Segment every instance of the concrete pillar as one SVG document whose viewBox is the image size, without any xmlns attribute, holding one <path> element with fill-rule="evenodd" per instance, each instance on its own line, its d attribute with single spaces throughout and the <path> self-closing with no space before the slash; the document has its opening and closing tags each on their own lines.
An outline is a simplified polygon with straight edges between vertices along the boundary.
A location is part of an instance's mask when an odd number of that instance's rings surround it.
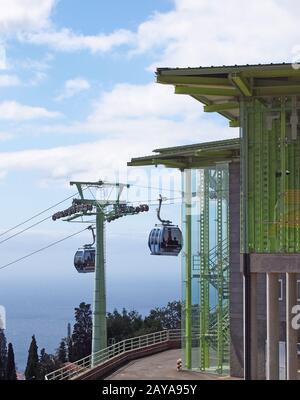
<svg viewBox="0 0 300 400">
<path fill-rule="evenodd" d="M 292 328 L 291 321 L 294 316 L 291 312 L 293 306 L 297 305 L 297 277 L 296 273 L 286 273 L 286 376 L 287 380 L 297 380 L 297 330 Z"/>
<path fill-rule="evenodd" d="M 266 363 L 266 376 L 267 380 L 279 380 L 279 299 L 278 301 L 279 293 L 279 278 L 277 273 L 267 273 L 266 285 L 267 307 L 266 313 L 267 331 L 267 348 L 266 354 L 267 358 Z"/>
</svg>

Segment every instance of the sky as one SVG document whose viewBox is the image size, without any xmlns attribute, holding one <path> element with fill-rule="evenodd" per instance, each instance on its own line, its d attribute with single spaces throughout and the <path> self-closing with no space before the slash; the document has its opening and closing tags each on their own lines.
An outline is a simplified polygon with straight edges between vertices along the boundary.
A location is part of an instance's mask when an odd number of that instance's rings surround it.
<svg viewBox="0 0 300 400">
<path fill-rule="evenodd" d="M 224 2 L 217 0 L 109 0 L 0 0 L 0 148 L 1 232 L 74 193 L 74 188 L 69 187 L 69 180 L 122 180 L 134 185 L 125 196 L 132 201 L 148 200 L 154 203 L 160 191 L 168 198 L 176 198 L 164 210 L 165 216 L 180 224 L 180 204 L 176 190 L 180 190 L 180 176 L 178 172 L 159 168 L 129 168 L 125 165 L 132 157 L 147 155 L 155 148 L 237 137 L 239 133 L 237 129 L 228 127 L 228 122 L 219 116 L 204 114 L 202 105 L 188 96 L 175 96 L 173 86 L 155 84 L 155 68 L 160 67 L 189 67 L 253 63 L 290 62 L 300 59 L 300 37 L 299 29 L 300 3 L 296 0 L 255 0 L 251 1 L 231 0 Z M 147 306 L 156 305 L 153 290 L 158 284 L 163 302 L 180 295 L 180 259 L 150 257 L 147 247 L 147 234 L 155 222 L 155 205 L 149 213 L 118 221 L 107 226 L 107 277 L 109 286 L 116 296 L 122 284 L 132 297 L 129 304 L 134 306 L 147 296 Z M 57 282 L 65 282 L 77 289 L 80 281 L 88 293 L 92 287 L 92 277 L 78 277 L 72 269 L 73 252 L 89 238 L 85 233 L 44 253 L 0 271 L 2 286 L 13 291 L 28 290 L 47 283 L 51 293 L 55 293 Z M 81 226 L 57 221 L 45 223 L 0 245 L 3 264 L 78 230 Z M 130 287 L 137 281 L 139 289 L 133 297 Z M 126 299 L 119 299 L 115 305 L 120 306 Z M 140 186 L 151 186 L 150 191 Z M 112 294 L 109 301 L 115 304 Z"/>
</svg>

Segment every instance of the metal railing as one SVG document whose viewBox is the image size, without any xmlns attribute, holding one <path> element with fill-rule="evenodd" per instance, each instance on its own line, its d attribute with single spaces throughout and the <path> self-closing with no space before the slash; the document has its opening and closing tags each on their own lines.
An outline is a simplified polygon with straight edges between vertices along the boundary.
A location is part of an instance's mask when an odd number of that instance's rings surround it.
<svg viewBox="0 0 300 400">
<path fill-rule="evenodd" d="M 98 367 L 104 364 L 109 360 L 111 360 L 123 354 L 125 354 L 135 350 L 143 349 L 153 345 L 175 340 L 181 340 L 181 332 L 180 328 L 175 330 L 166 330 L 124 340 L 116 343 L 108 347 L 75 362 L 67 365 L 46 375 L 45 380 L 70 380 L 75 378 L 93 368 Z"/>
</svg>

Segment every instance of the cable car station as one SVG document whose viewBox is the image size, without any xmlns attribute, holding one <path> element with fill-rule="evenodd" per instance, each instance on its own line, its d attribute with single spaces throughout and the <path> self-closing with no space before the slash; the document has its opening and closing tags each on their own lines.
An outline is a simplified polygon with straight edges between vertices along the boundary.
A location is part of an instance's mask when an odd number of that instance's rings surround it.
<svg viewBox="0 0 300 400">
<path fill-rule="evenodd" d="M 234 376 L 249 379 L 296 379 L 299 367 L 297 350 L 298 332 L 292 325 L 292 307 L 297 305 L 299 285 L 298 278 L 300 259 L 300 145 L 299 120 L 300 70 L 289 64 L 271 64 L 267 65 L 252 65 L 190 68 L 157 68 L 157 82 L 174 86 L 176 94 L 188 95 L 203 104 L 205 113 L 217 112 L 227 119 L 231 127 L 240 127 L 240 137 L 235 139 L 154 150 L 153 155 L 131 159 L 129 166 L 160 165 L 181 170 L 184 191 L 183 208 L 183 327 L 182 344 L 185 368 Z M 281 345 L 284 349 L 285 361 L 281 360 Z"/>
<path fill-rule="evenodd" d="M 290 380 L 299 378 L 299 362 L 298 353 L 299 333 L 292 321 L 295 315 L 293 310 L 300 300 L 300 162 L 300 132 L 299 123 L 300 69 L 290 64 L 251 65 L 189 68 L 157 68 L 157 82 L 174 86 L 176 94 L 188 95 L 203 105 L 206 113 L 216 112 L 227 119 L 230 127 L 239 127 L 239 137 L 231 139 L 157 149 L 151 155 L 133 158 L 127 166 L 163 166 L 180 170 L 182 175 L 182 222 L 178 227 L 160 216 L 163 197 L 160 197 L 157 215 L 160 223 L 151 230 L 147 244 L 152 255 L 175 256 L 182 255 L 182 327 L 180 332 L 164 331 L 126 340 L 105 349 L 105 294 L 104 279 L 103 236 L 104 220 L 113 220 L 123 205 L 106 215 L 102 208 L 114 205 L 84 199 L 82 185 L 89 187 L 89 183 L 75 183 L 81 196 L 78 204 L 93 205 L 97 221 L 96 246 L 94 322 L 100 323 L 93 328 L 93 354 L 77 363 L 70 372 L 66 367 L 47 375 L 46 379 L 100 379 L 104 369 L 107 373 L 111 359 L 115 369 L 125 361 L 173 348 L 176 341 L 180 343 L 183 360 L 176 363 L 193 377 L 210 374 L 213 378 L 225 376 L 248 379 Z M 87 210 L 76 211 L 75 216 L 68 216 L 67 221 L 93 212 Z M 75 254 L 75 268 L 79 260 L 79 253 Z M 87 247 L 83 245 L 81 260 Z"/>
</svg>

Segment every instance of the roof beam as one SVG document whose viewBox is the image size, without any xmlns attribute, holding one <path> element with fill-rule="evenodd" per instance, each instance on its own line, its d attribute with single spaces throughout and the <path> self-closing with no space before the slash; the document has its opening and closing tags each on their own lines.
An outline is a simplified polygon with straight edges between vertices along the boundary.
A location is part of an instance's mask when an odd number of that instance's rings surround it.
<svg viewBox="0 0 300 400">
<path fill-rule="evenodd" d="M 159 83 L 174 84 L 185 84 L 210 85 L 225 86 L 230 87 L 230 83 L 227 78 L 222 78 L 195 76 L 178 76 L 158 75 L 157 78 L 157 82 Z"/>
<path fill-rule="evenodd" d="M 226 96 L 237 96 L 238 94 L 237 90 L 235 89 L 219 88 L 203 87 L 199 87 L 181 86 L 176 85 L 175 88 L 175 94 L 197 95 L 205 95 Z"/>
<path fill-rule="evenodd" d="M 126 164 L 129 166 L 146 166 L 155 165 L 155 166 L 159 165 L 163 165 L 167 167 L 176 168 L 183 169 L 181 168 L 186 168 L 187 164 L 187 163 L 180 161 L 169 159 L 170 160 L 165 159 L 153 158 L 146 159 L 148 158 L 140 159 L 133 159 L 129 162 Z"/>
<path fill-rule="evenodd" d="M 218 74 L 228 74 L 236 72 L 242 73 L 243 77 L 247 78 L 252 77 L 268 77 L 272 78 L 281 77 L 296 77 L 296 76 L 300 77 L 300 69 L 295 69 L 291 64 L 269 65 L 250 65 L 215 67 L 187 68 L 157 68 L 157 76 L 172 76 L 170 75 L 177 76 L 182 75 L 189 76 L 204 76 Z"/>
<path fill-rule="evenodd" d="M 207 112 L 214 112 L 219 111 L 230 110 L 234 109 L 239 108 L 239 103 L 237 102 L 227 102 L 223 103 L 219 103 L 217 104 L 205 105 L 204 107 L 204 111 Z"/>
<path fill-rule="evenodd" d="M 229 122 L 229 127 L 234 127 L 232 128 L 239 127 L 240 127 L 240 120 L 238 119 L 234 119 Z"/>
<path fill-rule="evenodd" d="M 294 86 L 286 85 L 282 85 L 284 86 L 280 86 L 260 87 L 256 87 L 254 90 L 254 95 L 257 96 L 278 95 L 286 95 L 299 94 L 300 96 L 300 85 L 292 85 Z"/>
<path fill-rule="evenodd" d="M 259 67 L 261 68 L 250 69 L 246 69 L 246 67 L 243 71 L 243 77 L 266 78 L 288 77 L 293 77 L 300 76 L 300 69 L 295 69 L 291 66 L 288 66 L 288 68 L 275 69 L 266 68 L 263 66 Z"/>
<path fill-rule="evenodd" d="M 247 97 L 251 97 L 252 95 L 252 90 L 251 86 L 249 82 L 246 78 L 242 77 L 242 75 L 237 73 L 231 73 L 233 74 L 229 74 L 229 78 L 232 82 L 237 88 L 241 93 L 243 95 Z"/>
</svg>

